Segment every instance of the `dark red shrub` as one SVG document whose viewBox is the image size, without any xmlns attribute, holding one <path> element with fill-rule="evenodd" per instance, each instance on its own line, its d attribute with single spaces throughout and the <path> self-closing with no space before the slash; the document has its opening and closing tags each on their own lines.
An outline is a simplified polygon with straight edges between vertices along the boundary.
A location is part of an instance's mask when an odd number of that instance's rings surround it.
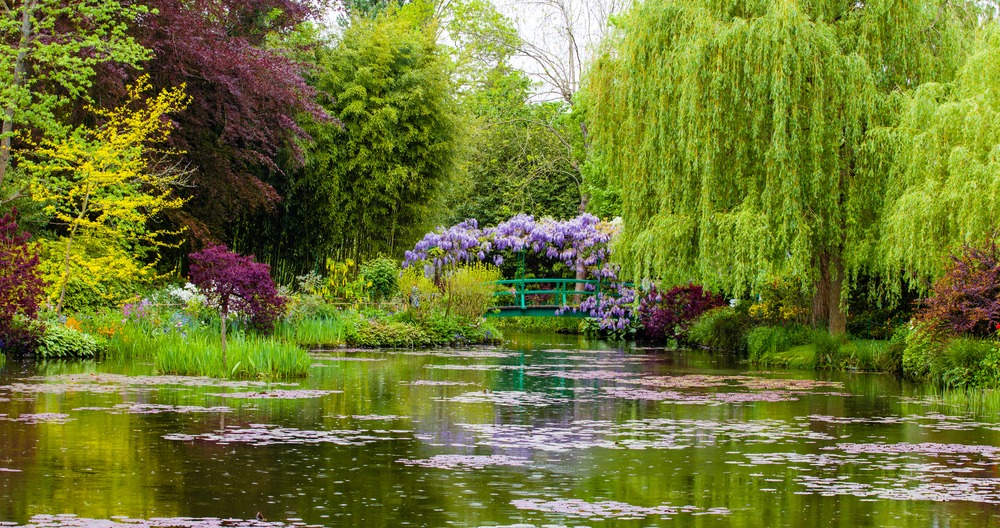
<svg viewBox="0 0 1000 528">
<path fill-rule="evenodd" d="M 642 336 L 648 339 L 658 341 L 674 340 L 681 344 L 686 343 L 689 328 L 696 318 L 711 309 L 725 305 L 725 299 L 720 295 L 711 293 L 705 290 L 699 285 L 690 284 L 685 286 L 677 286 L 664 293 L 660 292 L 655 285 L 640 298 L 639 320 L 643 327 Z"/>
<path fill-rule="evenodd" d="M 212 303 L 218 306 L 223 319 L 233 312 L 239 312 L 247 316 L 252 327 L 262 331 L 271 331 L 276 320 L 282 315 L 286 300 L 279 295 L 274 282 L 270 275 L 270 266 L 255 261 L 253 256 L 243 256 L 231 251 L 225 246 L 211 246 L 202 251 L 190 254 L 190 279 L 208 299 Z"/>
<path fill-rule="evenodd" d="M 986 337 L 995 334 L 997 325 L 1000 321 L 1000 262 L 997 245 L 992 243 L 986 248 L 965 247 L 961 255 L 949 257 L 951 261 L 945 273 L 934 285 L 932 294 L 925 302 L 918 315 L 921 320 L 930 324 L 939 330 L 955 334 L 966 334 Z"/>
<path fill-rule="evenodd" d="M 37 336 L 37 330 L 25 323 L 36 316 L 38 309 L 38 301 L 43 296 L 44 284 L 38 270 L 39 260 L 36 247 L 28 242 L 32 236 L 28 233 L 19 233 L 16 218 L 17 211 L 15 210 L 0 218 L 0 350 L 23 350 L 31 348 Z"/>
</svg>

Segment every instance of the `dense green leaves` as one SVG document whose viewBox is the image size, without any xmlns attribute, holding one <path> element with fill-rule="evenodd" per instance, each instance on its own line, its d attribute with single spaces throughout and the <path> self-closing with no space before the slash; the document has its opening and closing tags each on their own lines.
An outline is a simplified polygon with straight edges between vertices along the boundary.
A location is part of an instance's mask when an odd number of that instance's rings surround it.
<svg viewBox="0 0 1000 528">
<path fill-rule="evenodd" d="M 903 100 L 900 124 L 875 131 L 869 149 L 874 160 L 870 171 L 887 171 L 889 175 L 885 196 L 885 215 L 882 222 L 883 236 L 877 250 L 881 272 L 892 277 L 905 276 L 923 291 L 943 272 L 949 251 L 955 252 L 963 244 L 981 244 L 996 237 L 1000 215 L 1000 27 L 992 25 L 985 30 L 979 49 L 972 54 L 954 82 L 949 84 L 927 83 Z"/>
<path fill-rule="evenodd" d="M 677 283 L 693 279 L 735 293 L 755 290 L 770 276 L 786 276 L 817 294 L 814 315 L 842 331 L 840 293 L 848 288 L 849 278 L 872 263 L 885 175 L 859 169 L 867 130 L 893 122 L 893 91 L 919 82 L 950 78 L 975 19 L 972 3 L 874 1 L 861 4 L 820 1 L 699 2 L 691 0 L 651 0 L 638 5 L 622 19 L 620 35 L 594 67 L 589 86 L 594 136 L 615 184 L 620 185 L 625 226 L 616 254 L 634 276 L 655 275 Z"/>
<path fill-rule="evenodd" d="M 382 253 L 394 255 L 398 249 L 412 244 L 433 221 L 433 215 L 440 211 L 438 199 L 453 176 L 462 136 L 458 112 L 452 94 L 447 57 L 435 41 L 435 26 L 426 4 L 414 4 L 390 10 L 371 19 L 356 19 L 332 48 L 319 50 L 315 85 L 326 100 L 327 110 L 341 122 L 314 123 L 306 127 L 316 142 L 308 154 L 306 166 L 291 189 L 291 195 L 303 209 L 302 219 L 316 236 L 316 250 L 354 256 Z"/>
</svg>

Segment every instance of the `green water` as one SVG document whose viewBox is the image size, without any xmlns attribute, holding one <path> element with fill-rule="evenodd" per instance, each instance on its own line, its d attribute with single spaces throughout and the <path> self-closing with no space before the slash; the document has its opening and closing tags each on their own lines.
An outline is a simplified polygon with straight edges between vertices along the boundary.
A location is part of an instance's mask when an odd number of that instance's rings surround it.
<svg viewBox="0 0 1000 528">
<path fill-rule="evenodd" d="M 308 379 L 287 384 L 237 384 L 187 378 L 157 378 L 151 364 L 75 363 L 23 364 L 7 361 L 0 382 L 0 525 L 88 526 L 143 525 L 502 526 L 990 526 L 1000 509 L 1000 424 L 994 415 L 974 414 L 936 400 L 889 376 L 780 371 L 750 372 L 728 360 L 707 353 L 618 348 L 573 336 L 519 335 L 501 347 L 458 350 L 317 353 Z M 268 522 L 252 521 L 258 511 Z"/>
</svg>

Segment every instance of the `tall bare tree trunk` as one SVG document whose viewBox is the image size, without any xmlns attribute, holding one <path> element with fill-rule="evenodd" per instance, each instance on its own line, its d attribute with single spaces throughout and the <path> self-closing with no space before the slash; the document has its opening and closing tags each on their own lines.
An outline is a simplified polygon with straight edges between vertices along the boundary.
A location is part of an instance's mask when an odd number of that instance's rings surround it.
<svg viewBox="0 0 1000 528">
<path fill-rule="evenodd" d="M 27 53 L 33 38 L 32 31 L 32 23 L 34 10 L 37 6 L 37 0 L 32 0 L 23 4 L 22 12 L 21 35 L 18 44 L 18 52 L 15 60 L 13 77 L 12 81 L 15 89 L 23 85 L 26 74 L 25 62 L 27 57 Z M 13 101 L 4 111 L 3 120 L 0 126 L 0 185 L 2 185 L 10 162 L 11 152 L 11 133 L 13 129 L 13 121 L 15 109 Z"/>
</svg>

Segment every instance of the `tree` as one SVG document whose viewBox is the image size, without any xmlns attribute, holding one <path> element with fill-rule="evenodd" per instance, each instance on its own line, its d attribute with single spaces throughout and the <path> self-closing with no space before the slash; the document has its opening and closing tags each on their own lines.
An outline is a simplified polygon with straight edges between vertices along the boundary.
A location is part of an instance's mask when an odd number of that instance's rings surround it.
<svg viewBox="0 0 1000 528">
<path fill-rule="evenodd" d="M 251 325 L 261 330 L 270 331 L 278 317 L 282 314 L 285 304 L 285 299 L 279 295 L 270 274 L 270 266 L 256 262 L 253 256 L 243 256 L 231 251 L 226 246 L 211 246 L 201 251 L 190 254 L 190 279 L 210 303 L 218 307 L 221 320 L 221 345 L 223 369 L 226 370 L 226 341 L 227 319 L 231 312 L 243 312 L 249 317 Z"/>
<path fill-rule="evenodd" d="M 317 70 L 312 81 L 326 107 L 339 123 L 314 121 L 304 126 L 315 141 L 307 153 L 305 167 L 291 175 L 291 183 L 285 190 L 286 208 L 273 231 L 301 234 L 300 240 L 309 240 L 309 253 L 298 260 L 308 265 L 330 254 L 357 260 L 380 253 L 392 256 L 417 239 L 442 209 L 442 196 L 455 173 L 457 157 L 463 144 L 458 111 L 454 101 L 447 56 L 435 42 L 435 23 L 428 4 L 417 3 L 390 9 L 371 18 L 355 19 L 333 47 L 317 47 Z M 258 255 L 272 253 L 261 245 L 249 245 Z"/>
<path fill-rule="evenodd" d="M 813 323 L 827 323 L 831 332 L 844 332 L 850 278 L 873 264 L 872 249 L 877 242 L 881 197 L 888 183 L 884 175 L 862 170 L 864 141 L 869 130 L 892 122 L 894 94 L 932 80 L 952 78 L 966 51 L 978 16 L 974 2 L 896 1 L 882 0 L 860 3 L 829 1 L 700 2 L 693 0 L 648 0 L 636 6 L 621 21 L 620 31 L 593 68 L 588 87 L 593 135 L 615 185 L 620 187 L 625 226 L 615 254 L 631 276 L 656 276 L 673 283 L 698 282 L 713 290 L 741 294 L 756 290 L 767 276 L 785 276 L 813 294 Z"/>
<path fill-rule="evenodd" d="M 73 270 L 72 261 L 87 258 L 84 254 L 74 251 L 79 239 L 98 240 L 107 247 L 107 254 L 141 259 L 156 251 L 174 231 L 154 228 L 150 221 L 164 212 L 180 207 L 183 200 L 171 194 L 183 175 L 169 167 L 159 167 L 148 158 L 156 153 L 155 145 L 164 144 L 173 126 L 165 116 L 184 108 L 188 101 L 183 86 L 163 91 L 147 100 L 145 94 L 151 88 L 143 76 L 130 90 L 126 105 L 112 110 L 90 109 L 105 122 L 97 128 L 80 126 L 63 140 L 43 140 L 21 163 L 32 178 L 31 192 L 33 200 L 44 204 L 54 223 L 64 230 L 60 240 L 64 250 L 50 256 L 53 260 L 57 258 L 61 268 L 53 285 L 58 295 L 56 310 L 61 312 Z M 89 278 L 98 283 L 103 273 L 117 273 L 122 265 L 110 266 L 105 262 L 100 266 L 87 266 L 93 275 Z"/>
<path fill-rule="evenodd" d="M 574 125 L 566 122 L 565 105 L 558 102 L 530 103 L 530 80 L 522 73 L 504 66 L 498 66 L 488 73 L 484 83 L 463 96 L 462 103 L 467 113 L 472 116 L 469 137 L 471 143 L 463 177 L 468 183 L 458 186 L 465 191 L 452 197 L 454 201 L 450 208 L 453 222 L 474 218 L 484 225 L 497 224 L 518 213 L 563 219 L 579 215 L 580 185 L 573 145 L 565 145 L 551 129 Z"/>
<path fill-rule="evenodd" d="M 38 270 L 39 261 L 37 247 L 29 242 L 31 235 L 27 233 L 19 233 L 16 221 L 17 211 L 15 210 L 0 217 L 0 351 L 30 346 L 36 335 L 25 322 L 35 317 L 44 286 Z"/>
<path fill-rule="evenodd" d="M 882 237 L 876 249 L 879 272 L 890 279 L 886 283 L 897 287 L 904 278 L 924 294 L 950 264 L 949 254 L 959 252 L 963 245 L 984 245 L 997 238 L 1000 215 L 1000 116 L 1000 27 L 994 22 L 985 29 L 977 47 L 952 83 L 927 83 L 900 101 L 901 119 L 891 126 L 875 130 L 867 147 L 873 162 L 868 165 L 869 175 L 884 172 L 889 174 L 889 184 L 884 192 L 885 210 L 881 225 Z M 889 293 L 899 295 L 898 289 Z"/>
<path fill-rule="evenodd" d="M 12 0 L 0 2 L 0 109 L 4 113 L 0 117 L 0 184 L 4 182 L 11 161 L 12 137 L 19 127 L 37 130 L 48 136 L 59 136 L 68 129 L 60 114 L 72 111 L 71 103 L 88 99 L 88 92 L 99 64 L 110 62 L 134 66 L 148 57 L 148 51 L 127 34 L 126 29 L 139 18 L 148 14 L 148 9 L 144 6 L 112 0 L 80 0 L 72 2 L 61 0 Z"/>
<path fill-rule="evenodd" d="M 292 34 L 295 28 L 319 13 L 325 2 L 306 0 L 147 0 L 151 12 L 129 28 L 129 34 L 152 51 L 152 58 L 143 65 L 155 90 L 166 89 L 183 82 L 191 101 L 185 110 L 171 117 L 177 122 L 169 144 L 175 152 L 184 152 L 183 162 L 191 168 L 188 186 L 178 191 L 187 199 L 183 209 L 169 214 L 173 222 L 187 227 L 193 238 L 202 242 L 232 239 L 234 220 L 257 211 L 273 211 L 283 199 L 275 187 L 284 185 L 288 172 L 301 166 L 309 137 L 298 124 L 301 114 L 322 121 L 328 117 L 315 100 L 315 91 L 303 80 L 307 66 L 299 62 L 279 37 Z M 109 68 L 98 93 L 111 100 L 121 97 L 129 77 Z"/>
</svg>

